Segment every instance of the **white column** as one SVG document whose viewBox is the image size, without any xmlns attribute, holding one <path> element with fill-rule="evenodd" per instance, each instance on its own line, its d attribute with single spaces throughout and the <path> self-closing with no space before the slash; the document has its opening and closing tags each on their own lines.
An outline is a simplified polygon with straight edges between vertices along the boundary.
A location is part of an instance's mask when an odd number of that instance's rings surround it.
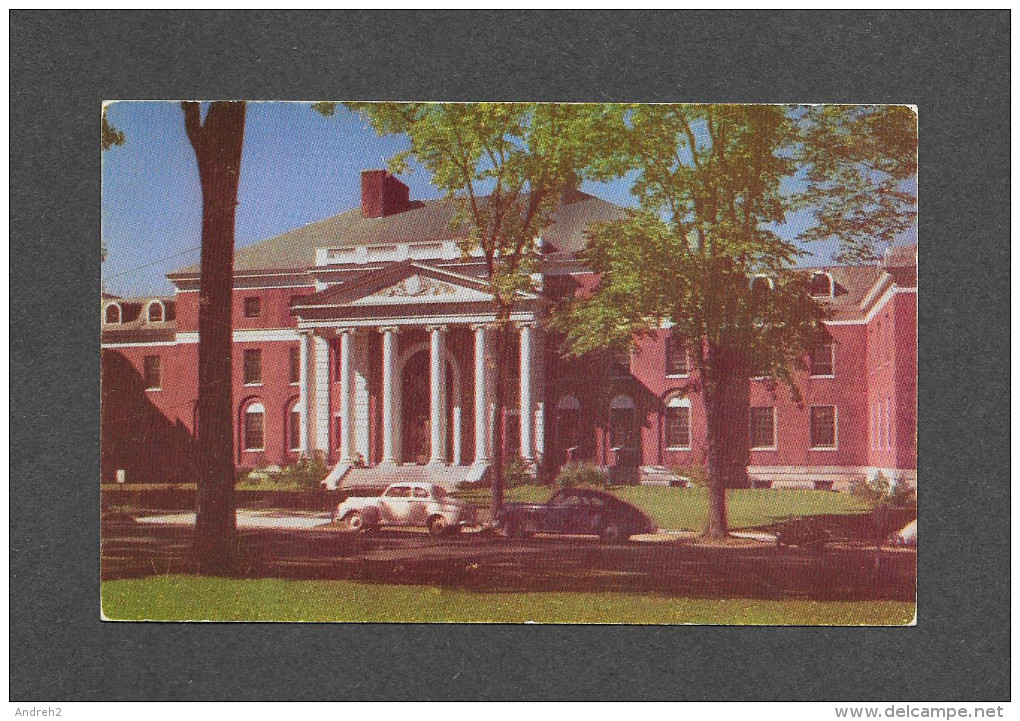
<svg viewBox="0 0 1020 721">
<path fill-rule="evenodd" d="M 526 461 L 534 460 L 534 435 L 533 372 L 532 366 L 533 358 L 533 345 L 534 323 L 520 323 L 520 333 L 520 454 L 522 459 Z"/>
<path fill-rule="evenodd" d="M 396 372 L 396 347 L 398 328 L 394 326 L 379 329 L 383 334 L 382 353 L 383 357 L 382 372 L 382 447 L 382 464 L 396 464 L 395 431 L 395 388 L 397 380 L 395 376 Z"/>
<path fill-rule="evenodd" d="M 301 456 L 309 457 L 311 448 L 311 410 L 312 406 L 311 399 L 312 395 L 311 388 L 311 361 L 312 357 L 311 344 L 311 331 L 299 331 L 299 367 L 300 373 L 299 382 L 300 394 L 298 404 L 298 408 L 300 416 L 300 427 L 299 450 Z"/>
<path fill-rule="evenodd" d="M 369 356 L 370 339 L 368 333 L 360 332 L 353 334 L 352 338 L 353 404 L 353 446 L 355 457 L 359 456 L 367 465 L 370 455 L 370 397 L 368 380 L 371 364 Z"/>
<path fill-rule="evenodd" d="M 313 337 L 315 362 L 315 393 L 315 449 L 324 456 L 328 454 L 329 446 L 329 422 L 330 418 L 329 399 L 329 342 L 318 334 Z"/>
<path fill-rule="evenodd" d="M 430 383 L 431 387 L 430 400 L 431 453 L 429 463 L 433 465 L 445 464 L 447 460 L 446 453 L 446 397 L 445 348 L 445 326 L 437 325 L 426 327 L 430 334 Z"/>
<path fill-rule="evenodd" d="M 474 407 L 475 429 L 475 465 L 489 464 L 489 420 L 488 397 L 487 346 L 488 328 L 484 323 L 472 326 L 475 335 L 474 352 L 474 378 L 475 398 Z"/>
<path fill-rule="evenodd" d="M 533 382 L 535 411 L 534 416 L 534 447 L 536 459 L 545 459 L 545 399 L 546 395 L 545 384 L 546 380 L 545 359 L 545 335 L 540 328 L 535 329 L 533 358 L 538 359 L 533 365 Z"/>
<path fill-rule="evenodd" d="M 452 412 L 453 432 L 452 449 L 452 465 L 459 466 L 462 462 L 462 408 L 460 404 L 459 399 L 455 399 L 455 404 Z"/>
<path fill-rule="evenodd" d="M 352 329 L 339 329 L 339 368 L 340 394 L 338 423 L 339 427 L 339 436 L 338 451 L 341 462 L 352 462 L 354 458 L 352 439 L 353 434 L 351 392 L 352 337 L 353 333 Z"/>
</svg>

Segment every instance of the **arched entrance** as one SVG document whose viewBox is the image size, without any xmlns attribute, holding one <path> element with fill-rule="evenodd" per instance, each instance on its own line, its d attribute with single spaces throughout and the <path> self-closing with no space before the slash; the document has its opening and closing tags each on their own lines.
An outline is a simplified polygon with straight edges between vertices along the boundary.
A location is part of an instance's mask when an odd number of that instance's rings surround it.
<svg viewBox="0 0 1020 721">
<path fill-rule="evenodd" d="M 431 401 L 430 378 L 430 350 L 426 342 L 413 346 L 402 353 L 398 362 L 398 369 L 400 381 L 398 403 L 398 459 L 400 463 L 424 464 L 429 461 L 431 454 Z M 446 365 L 446 422 L 448 431 L 446 435 L 446 457 L 454 463 L 461 455 L 456 452 L 456 444 L 461 443 L 461 379 L 459 367 L 451 353 L 445 353 L 444 358 Z"/>
</svg>

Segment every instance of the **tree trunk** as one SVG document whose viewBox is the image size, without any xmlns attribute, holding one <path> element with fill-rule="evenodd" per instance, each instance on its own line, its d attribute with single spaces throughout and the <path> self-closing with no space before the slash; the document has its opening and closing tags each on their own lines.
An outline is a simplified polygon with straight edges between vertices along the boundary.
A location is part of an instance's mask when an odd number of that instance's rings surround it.
<svg viewBox="0 0 1020 721">
<path fill-rule="evenodd" d="M 183 103 L 186 129 L 197 158 L 203 198 L 202 246 L 198 320 L 199 338 L 198 357 L 199 371 L 197 444 L 198 466 L 196 522 L 193 555 L 199 573 L 215 575 L 230 574 L 236 571 L 238 558 L 234 488 L 234 439 L 232 380 L 232 285 L 235 221 L 246 108 L 244 102 L 213 102 L 202 124 L 197 103 Z"/>
<path fill-rule="evenodd" d="M 703 386 L 706 416 L 707 469 L 710 478 L 709 501 L 709 517 L 705 535 L 712 538 L 722 538 L 728 534 L 726 499 L 726 488 L 746 488 L 749 484 L 747 473 L 749 454 L 749 380 L 745 355 L 732 348 L 724 348 L 712 342 L 707 343 Z"/>
<path fill-rule="evenodd" d="M 504 503 L 505 492 L 504 471 L 505 465 L 504 442 L 504 421 L 506 370 L 509 364 L 509 334 L 506 321 L 496 322 L 497 350 L 494 378 L 494 400 L 493 447 L 491 473 L 492 504 L 491 508 L 493 520 L 495 520 Z M 497 318 L 503 313 L 497 312 Z"/>
</svg>

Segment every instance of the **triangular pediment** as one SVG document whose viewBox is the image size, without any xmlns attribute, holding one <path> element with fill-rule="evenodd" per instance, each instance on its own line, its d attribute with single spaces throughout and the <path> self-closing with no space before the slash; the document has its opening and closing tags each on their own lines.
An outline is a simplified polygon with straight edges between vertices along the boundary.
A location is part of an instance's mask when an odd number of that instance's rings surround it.
<svg viewBox="0 0 1020 721">
<path fill-rule="evenodd" d="M 491 295 L 479 289 L 420 273 L 412 273 L 401 279 L 365 295 L 348 300 L 348 305 L 383 305 L 455 302 L 468 302 L 491 301 Z"/>
</svg>

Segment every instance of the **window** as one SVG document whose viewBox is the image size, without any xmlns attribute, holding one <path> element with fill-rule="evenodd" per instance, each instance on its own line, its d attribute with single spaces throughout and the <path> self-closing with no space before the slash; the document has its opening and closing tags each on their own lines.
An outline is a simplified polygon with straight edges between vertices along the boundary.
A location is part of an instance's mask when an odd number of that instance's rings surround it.
<svg viewBox="0 0 1020 721">
<path fill-rule="evenodd" d="M 244 315 L 248 318 L 257 318 L 261 316 L 261 297 L 257 296 L 251 296 L 244 299 Z"/>
<path fill-rule="evenodd" d="M 292 451 L 296 451 L 300 450 L 301 444 L 301 414 L 295 402 L 288 415 L 288 423 L 289 427 L 288 440 L 288 449 Z"/>
<path fill-rule="evenodd" d="M 664 421 L 665 427 L 665 441 L 667 449 L 689 449 L 691 445 L 690 402 L 687 398 L 674 397 L 667 402 Z"/>
<path fill-rule="evenodd" d="M 105 311 L 105 322 L 108 324 L 118 324 L 122 322 L 121 309 L 118 303 L 112 303 L 107 305 Z"/>
<path fill-rule="evenodd" d="M 158 322 L 163 322 L 165 318 L 165 313 L 163 304 L 159 301 L 152 301 L 147 308 L 147 321 L 151 323 Z"/>
<path fill-rule="evenodd" d="M 256 402 L 251 404 L 246 408 L 244 416 L 244 431 L 243 446 L 245 451 L 259 451 L 264 450 L 264 427 L 265 409 L 261 404 Z"/>
<path fill-rule="evenodd" d="M 685 376 L 689 374 L 689 362 L 686 344 L 682 338 L 675 334 L 670 334 L 667 339 L 666 344 L 666 374 L 670 376 Z"/>
<path fill-rule="evenodd" d="M 619 395 L 613 398 L 610 408 L 611 412 L 610 443 L 613 448 L 634 447 L 635 423 L 636 416 L 634 400 L 628 396 Z"/>
<path fill-rule="evenodd" d="M 812 276 L 810 287 L 810 294 L 815 297 L 832 297 L 833 291 L 832 279 L 827 273 L 819 272 Z"/>
<path fill-rule="evenodd" d="M 244 361 L 243 376 L 245 385 L 260 385 L 262 381 L 261 349 L 248 349 L 244 351 Z"/>
<path fill-rule="evenodd" d="M 811 447 L 815 449 L 826 449 L 835 448 L 837 443 L 836 428 L 836 408 L 832 406 L 812 406 L 810 410 L 810 435 Z"/>
<path fill-rule="evenodd" d="M 571 395 L 563 396 L 558 402 L 556 406 L 554 431 L 557 435 L 559 449 L 564 453 L 571 448 L 577 448 L 580 444 L 580 430 L 579 417 L 580 405 L 577 399 Z"/>
<path fill-rule="evenodd" d="M 300 361 L 300 347 L 291 347 L 289 350 L 289 383 L 293 385 L 300 383 L 301 374 Z"/>
<path fill-rule="evenodd" d="M 630 350 L 616 351 L 611 353 L 612 372 L 615 377 L 625 377 L 630 375 Z"/>
<path fill-rule="evenodd" d="M 772 449 L 776 448 L 775 423 L 775 409 L 771 406 L 766 407 L 750 407 L 750 444 L 752 449 Z"/>
<path fill-rule="evenodd" d="M 387 490 L 384 495 L 389 498 L 410 498 L 412 494 L 411 486 L 394 486 Z"/>
<path fill-rule="evenodd" d="M 413 494 L 414 498 L 419 499 L 428 499 L 429 495 L 425 488 L 419 487 L 415 487 L 413 490 Z"/>
<path fill-rule="evenodd" d="M 756 300 L 764 298 L 767 291 L 773 289 L 773 280 L 766 276 L 759 275 L 751 279 L 750 287 L 752 298 Z"/>
<path fill-rule="evenodd" d="M 834 348 L 833 344 L 829 343 L 818 347 L 813 351 L 810 357 L 810 372 L 811 376 L 834 376 Z"/>
<path fill-rule="evenodd" d="M 143 370 L 145 390 L 157 390 L 161 389 L 161 361 L 160 356 L 145 356 L 143 360 Z"/>
</svg>

